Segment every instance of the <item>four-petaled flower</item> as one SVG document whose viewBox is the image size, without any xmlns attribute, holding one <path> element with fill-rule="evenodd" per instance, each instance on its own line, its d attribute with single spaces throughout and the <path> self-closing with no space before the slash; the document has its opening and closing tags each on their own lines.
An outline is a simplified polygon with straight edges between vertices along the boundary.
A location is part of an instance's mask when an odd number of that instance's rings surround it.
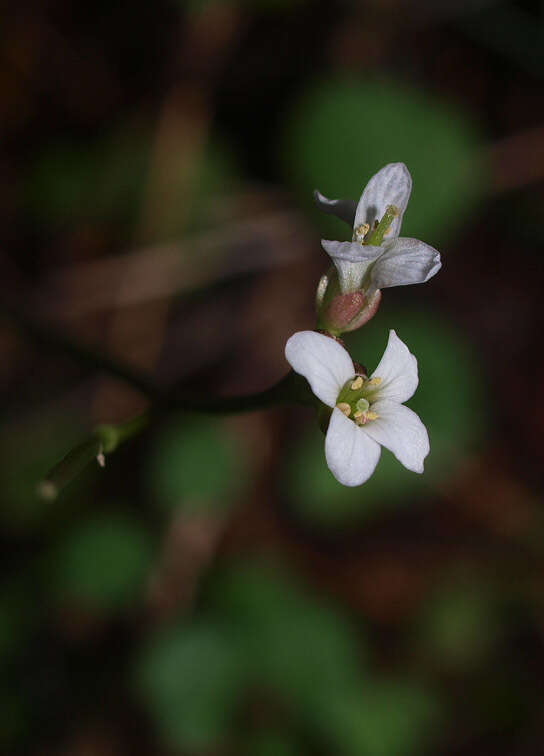
<svg viewBox="0 0 544 756">
<path fill-rule="evenodd" d="M 409 171 L 403 163 L 390 163 L 373 176 L 366 186 L 358 203 L 352 200 L 329 200 L 316 190 L 314 194 L 315 202 L 322 211 L 337 216 L 353 227 L 352 242 L 322 240 L 322 246 L 332 259 L 337 271 L 342 294 L 363 290 L 368 302 L 383 288 L 425 282 L 438 272 L 441 266 L 439 251 L 416 239 L 399 237 L 402 218 L 411 192 L 412 182 Z"/>
<path fill-rule="evenodd" d="M 387 347 L 378 366 L 370 378 L 357 374 L 349 353 L 334 338 L 312 331 L 297 332 L 288 339 L 285 350 L 286 358 L 294 370 L 306 378 L 318 399 L 332 409 L 325 444 L 325 453 L 328 466 L 337 480 L 348 487 L 363 484 L 372 474 L 380 457 L 381 445 L 389 449 L 408 470 L 423 473 L 423 461 L 430 450 L 427 431 L 417 414 L 402 404 L 414 394 L 418 384 L 417 360 L 391 329 Z"/>
</svg>

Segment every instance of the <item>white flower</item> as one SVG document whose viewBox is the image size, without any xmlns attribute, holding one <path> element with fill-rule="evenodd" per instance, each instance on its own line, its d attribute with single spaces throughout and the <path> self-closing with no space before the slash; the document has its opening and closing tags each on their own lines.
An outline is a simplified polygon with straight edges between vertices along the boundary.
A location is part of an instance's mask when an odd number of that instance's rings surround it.
<svg viewBox="0 0 544 756">
<path fill-rule="evenodd" d="M 390 163 L 373 176 L 365 187 L 358 204 L 351 200 L 329 200 L 316 190 L 314 196 L 316 204 L 326 213 L 335 215 L 353 227 L 352 242 L 322 240 L 322 246 L 330 256 L 337 270 L 342 294 L 363 289 L 368 299 L 378 290 L 388 287 L 426 282 L 437 273 L 441 266 L 439 251 L 416 239 L 399 237 L 402 219 L 411 192 L 412 182 L 409 171 L 403 163 Z"/>
<path fill-rule="evenodd" d="M 325 453 L 328 466 L 337 480 L 348 487 L 363 484 L 372 474 L 379 460 L 382 445 L 391 451 L 408 470 L 423 473 L 423 461 L 429 452 L 429 443 L 427 431 L 417 414 L 402 404 L 414 394 L 418 384 L 417 360 L 391 329 L 387 347 L 378 366 L 370 378 L 356 375 L 352 359 L 346 350 L 334 339 L 313 331 L 297 332 L 286 343 L 285 355 L 293 370 L 306 378 L 316 396 L 332 410 L 325 443 Z"/>
</svg>

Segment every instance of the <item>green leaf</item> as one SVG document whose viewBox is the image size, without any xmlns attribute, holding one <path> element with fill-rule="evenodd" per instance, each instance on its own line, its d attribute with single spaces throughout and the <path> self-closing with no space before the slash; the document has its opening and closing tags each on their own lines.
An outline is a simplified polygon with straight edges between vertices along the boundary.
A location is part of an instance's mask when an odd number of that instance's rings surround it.
<svg viewBox="0 0 544 756">
<path fill-rule="evenodd" d="M 271 730 L 262 730 L 253 734 L 244 745 L 243 753 L 249 756 L 300 756 L 304 753 L 297 742 L 289 736 L 282 733 Z"/>
<path fill-rule="evenodd" d="M 330 692 L 356 683 L 362 676 L 361 654 L 364 650 L 364 638 L 356 636 L 353 628 L 345 616 L 326 602 L 318 601 L 299 588 L 280 571 L 274 571 L 271 566 L 245 563 L 223 574 L 212 587 L 212 605 L 222 618 L 230 622 L 234 629 L 233 635 L 246 654 L 256 682 L 302 709 L 312 707 L 315 694 L 315 674 L 318 667 L 320 685 Z"/>
<path fill-rule="evenodd" d="M 426 603 L 424 611 L 418 622 L 417 639 L 423 653 L 431 658 L 442 667 L 448 666 L 459 671 L 485 662 L 496 645 L 498 639 L 500 623 L 497 606 L 489 586 L 475 584 L 472 580 L 470 584 L 442 585 L 437 595 Z"/>
<path fill-rule="evenodd" d="M 150 145 L 150 133 L 145 129 L 135 128 L 131 125 L 92 143 L 62 143 L 50 147 L 36 158 L 23 186 L 27 207 L 31 214 L 39 220 L 55 224 L 80 223 L 84 220 L 95 222 L 113 220 L 134 221 L 139 210 L 148 164 Z"/>
<path fill-rule="evenodd" d="M 178 508 L 191 512 L 205 510 L 222 511 L 231 505 L 239 493 L 247 474 L 245 470 L 243 452 L 235 438 L 228 434 L 220 419 L 182 415 L 172 420 L 162 429 L 155 441 L 148 465 L 148 478 L 150 491 L 160 507 L 166 510 Z"/>
<path fill-rule="evenodd" d="M 312 189 L 317 188 L 328 197 L 358 199 L 370 177 L 387 163 L 401 161 L 407 165 L 413 177 L 414 187 L 402 227 L 402 236 L 415 236 L 434 246 L 453 232 L 458 230 L 474 210 L 485 189 L 487 181 L 481 159 L 481 139 L 473 121 L 459 110 L 427 92 L 422 92 L 386 79 L 338 79 L 319 81 L 301 96 L 287 119 L 283 148 L 285 179 L 300 192 L 302 203 L 310 209 Z M 351 236 L 346 224 L 314 211 L 312 216 L 329 238 L 347 239 Z"/>
<path fill-rule="evenodd" d="M 202 622 L 191 625 L 181 624 L 156 633 L 150 640 L 137 661 L 136 668 L 136 684 L 138 692 L 166 744 L 174 748 L 199 749 L 211 748 L 224 742 L 232 726 L 232 721 L 246 677 L 243 657 L 218 625 Z"/>
<path fill-rule="evenodd" d="M 52 556 L 51 563 L 52 588 L 57 600 L 74 602 L 89 608 L 107 611 L 126 607 L 138 599 L 151 566 L 152 550 L 150 538 L 142 524 L 130 517 L 118 514 L 98 516 L 80 523 L 66 535 Z"/>
<path fill-rule="evenodd" d="M 362 689 L 355 689 L 342 695 L 324 698 L 321 709 L 317 711 L 316 727 L 330 743 L 332 752 L 352 756 L 406 756 L 420 754 L 438 722 L 439 711 L 437 700 L 422 688 L 406 681 L 374 680 Z"/>
</svg>

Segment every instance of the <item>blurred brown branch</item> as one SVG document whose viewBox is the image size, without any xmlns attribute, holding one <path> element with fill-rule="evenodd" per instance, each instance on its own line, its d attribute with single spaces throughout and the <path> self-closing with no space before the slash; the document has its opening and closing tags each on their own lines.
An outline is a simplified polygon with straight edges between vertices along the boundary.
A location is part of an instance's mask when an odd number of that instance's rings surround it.
<svg viewBox="0 0 544 756">
<path fill-rule="evenodd" d="M 180 242 L 146 247 L 113 257 L 76 264 L 51 274 L 42 281 L 37 296 L 42 309 L 55 319 L 69 320 L 112 308 L 139 304 L 184 293 L 212 282 L 240 274 L 262 271 L 303 258 L 309 253 L 309 231 L 301 216 L 294 212 L 274 210 L 249 220 L 237 221 L 210 232 Z M 129 267 L 131 271 L 132 287 L 121 286 Z"/>
</svg>

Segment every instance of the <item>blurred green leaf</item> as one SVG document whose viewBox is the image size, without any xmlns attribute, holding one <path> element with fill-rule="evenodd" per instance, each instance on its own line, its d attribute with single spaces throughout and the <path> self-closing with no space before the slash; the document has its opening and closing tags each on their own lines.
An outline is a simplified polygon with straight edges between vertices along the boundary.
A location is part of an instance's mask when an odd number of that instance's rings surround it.
<svg viewBox="0 0 544 756">
<path fill-rule="evenodd" d="M 36 159 L 23 185 L 23 195 L 29 211 L 41 222 L 56 224 L 79 224 L 83 221 L 93 222 L 114 221 L 134 224 L 139 217 L 145 193 L 148 189 L 150 156 L 153 136 L 149 128 L 129 124 L 93 143 L 73 144 L 63 143 L 50 147 Z M 232 191 L 234 178 L 237 174 L 234 158 L 226 147 L 218 141 L 210 141 L 191 156 L 192 162 L 188 165 L 186 155 L 177 168 L 174 157 L 169 167 L 167 196 L 153 209 L 153 216 L 149 218 L 146 233 L 156 240 L 172 238 L 187 230 L 210 225 L 210 202 L 218 196 Z"/>
<path fill-rule="evenodd" d="M 479 362 L 473 350 L 463 336 L 437 313 L 405 310 L 389 310 L 383 305 L 380 311 L 364 328 L 345 337 L 348 348 L 355 359 L 364 364 L 371 373 L 378 363 L 386 346 L 389 327 L 394 329 L 418 359 L 420 383 L 415 395 L 407 404 L 420 415 L 429 432 L 431 451 L 425 462 L 425 474 L 418 475 L 407 470 L 384 448 L 374 475 L 362 487 L 346 488 L 337 483 L 327 468 L 324 455 L 324 436 L 313 426 L 287 457 L 285 488 L 294 508 L 303 515 L 323 524 L 344 523 L 350 519 L 360 519 L 383 511 L 383 506 L 397 506 L 455 476 L 461 465 L 480 444 L 486 430 L 487 410 L 484 385 Z"/>
<path fill-rule="evenodd" d="M 149 641 L 136 664 L 136 683 L 139 692 L 165 743 L 175 748 L 198 749 L 210 748 L 224 742 L 228 735 L 246 677 L 245 672 L 244 657 L 223 632 L 220 626 L 202 622 L 191 625 L 179 625 L 157 633 Z"/>
<path fill-rule="evenodd" d="M 436 596 L 425 605 L 424 611 L 418 622 L 418 642 L 422 648 L 424 654 L 431 656 L 440 667 L 448 666 L 462 673 L 465 669 L 486 660 L 498 640 L 500 620 L 494 598 L 489 587 L 471 582 L 470 584 L 450 585 L 442 585 Z"/>
<path fill-rule="evenodd" d="M 410 754 L 419 755 L 437 724 L 439 713 L 438 703 L 433 696 L 415 684 L 403 681 L 387 681 L 374 679 L 362 689 L 356 689 L 343 695 L 324 697 L 321 710 L 317 711 L 316 727 L 329 741 L 332 752 L 356 756 L 404 756 Z"/>
<path fill-rule="evenodd" d="M 214 585 L 212 603 L 216 611 L 220 608 L 220 616 L 231 622 L 234 637 L 242 644 L 256 681 L 299 706 L 307 707 L 312 705 L 316 687 L 315 669 L 319 669 L 319 685 L 331 692 L 353 684 L 362 677 L 361 645 L 364 639 L 357 637 L 346 617 L 325 602 L 313 599 L 295 585 L 280 571 L 274 571 L 271 566 L 246 563 L 223 574 Z"/>
<path fill-rule="evenodd" d="M 178 507 L 190 512 L 203 510 L 222 511 L 232 504 L 238 495 L 246 478 L 243 451 L 235 438 L 229 435 L 219 419 L 182 415 L 172 420 L 159 432 L 148 465 L 148 479 L 151 493 L 163 509 L 170 510 Z"/>
<path fill-rule="evenodd" d="M 39 220 L 56 224 L 79 223 L 83 220 L 98 221 L 116 219 L 133 221 L 139 209 L 149 159 L 150 135 L 147 130 L 130 125 L 93 143 L 75 144 L 62 143 L 51 147 L 36 158 L 25 184 L 25 195 L 28 208 Z"/>
<path fill-rule="evenodd" d="M 474 122 L 453 106 L 435 97 L 432 93 L 419 91 L 388 80 L 363 80 L 328 79 L 317 83 L 301 97 L 292 110 L 286 124 L 283 154 L 286 180 L 299 190 L 303 204 L 310 206 L 312 190 L 317 188 L 330 198 L 358 198 L 371 176 L 388 162 L 406 162 L 414 181 L 414 187 L 402 229 L 403 236 L 414 236 L 434 245 L 462 226 L 483 194 L 486 180 L 481 157 L 482 143 Z M 346 225 L 315 210 L 312 217 L 322 223 L 323 230 L 330 238 L 347 239 L 350 235 Z"/>
<path fill-rule="evenodd" d="M 79 524 L 63 538 L 52 557 L 52 570 L 53 590 L 60 601 L 68 600 L 89 608 L 104 610 L 112 610 L 125 607 L 135 600 L 142 591 L 143 584 L 151 566 L 152 550 L 150 537 L 141 523 L 127 516 L 119 514 L 109 514 L 94 517 Z"/>
<path fill-rule="evenodd" d="M 253 734 L 244 745 L 243 753 L 249 756 L 301 756 L 305 751 L 301 750 L 300 746 L 290 737 L 284 734 L 270 730 L 262 730 Z"/>
</svg>

